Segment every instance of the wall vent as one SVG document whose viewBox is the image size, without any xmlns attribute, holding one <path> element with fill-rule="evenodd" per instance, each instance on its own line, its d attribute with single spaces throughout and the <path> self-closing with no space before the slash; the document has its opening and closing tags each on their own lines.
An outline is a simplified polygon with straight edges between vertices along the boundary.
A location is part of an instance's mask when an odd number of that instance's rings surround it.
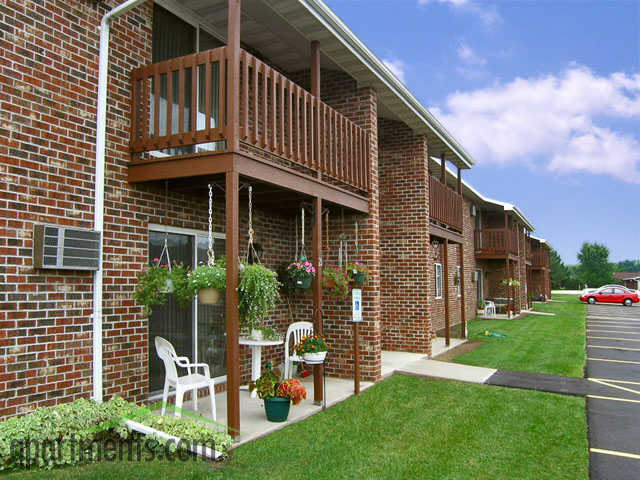
<svg viewBox="0 0 640 480">
<path fill-rule="evenodd" d="M 100 240 L 100 234 L 96 231 L 74 228 L 49 225 L 34 225 L 34 238 L 33 261 L 34 267 L 40 269 L 98 270 Z"/>
</svg>

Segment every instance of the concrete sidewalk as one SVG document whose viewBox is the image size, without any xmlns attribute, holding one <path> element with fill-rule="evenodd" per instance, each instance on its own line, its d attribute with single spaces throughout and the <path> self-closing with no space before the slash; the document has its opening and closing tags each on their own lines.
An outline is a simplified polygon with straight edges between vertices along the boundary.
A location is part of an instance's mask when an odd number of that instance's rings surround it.
<svg viewBox="0 0 640 480">
<path fill-rule="evenodd" d="M 434 360 L 422 359 L 404 365 L 396 370 L 396 373 L 405 374 L 433 378 L 437 378 L 476 383 L 485 383 L 490 377 L 496 373 L 496 369 L 472 366 Z"/>
</svg>

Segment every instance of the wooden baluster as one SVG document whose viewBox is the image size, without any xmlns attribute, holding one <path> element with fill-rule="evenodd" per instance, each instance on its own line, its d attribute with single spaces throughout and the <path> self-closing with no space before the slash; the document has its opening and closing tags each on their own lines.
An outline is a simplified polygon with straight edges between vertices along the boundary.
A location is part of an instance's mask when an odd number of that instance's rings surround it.
<svg viewBox="0 0 640 480">
<path fill-rule="evenodd" d="M 281 155 L 284 155 L 286 142 L 285 137 L 285 87 L 285 78 L 279 75 L 280 89 L 280 102 L 279 100 L 280 108 L 280 138 L 279 151 Z"/>
<path fill-rule="evenodd" d="M 159 108 L 160 90 L 160 77 L 159 73 L 158 64 L 155 64 L 153 69 L 154 93 L 154 116 L 153 120 L 154 124 L 154 144 L 157 148 L 159 145 L 158 139 L 160 135 L 159 130 L 159 124 L 160 112 Z"/>
<path fill-rule="evenodd" d="M 296 138 L 296 160 L 301 164 L 301 147 L 300 143 L 301 131 L 300 120 L 301 122 L 300 113 L 300 88 L 296 85 L 294 90 L 295 92 L 295 106 Z"/>
<path fill-rule="evenodd" d="M 261 118 L 262 120 L 262 146 L 263 148 L 267 147 L 268 135 L 267 137 L 268 101 L 268 87 L 269 69 L 266 64 L 262 64 L 263 70 L 263 83 L 262 87 L 263 99 L 263 109 Z"/>
<path fill-rule="evenodd" d="M 293 116 L 294 101 L 293 92 L 293 85 L 291 81 L 287 79 L 287 90 L 288 130 L 288 158 L 292 160 L 294 156 L 293 151 L 293 124 L 292 126 Z"/>
<path fill-rule="evenodd" d="M 257 146 L 258 142 L 258 132 L 259 110 L 259 105 L 258 101 L 259 97 L 259 67 L 257 59 L 254 57 L 252 57 L 253 75 L 253 126 L 252 143 Z"/>
<path fill-rule="evenodd" d="M 308 166 L 309 165 L 309 161 L 307 153 L 307 96 L 306 91 L 302 90 L 302 123 L 303 155 L 303 163 Z"/>
<path fill-rule="evenodd" d="M 328 149 L 328 153 L 329 169 L 330 175 L 335 176 L 334 163 L 334 156 L 333 158 L 334 152 L 334 131 L 333 127 L 334 111 L 331 109 L 329 109 L 328 116 L 328 128 L 329 136 Z"/>
<path fill-rule="evenodd" d="M 206 139 L 210 141 L 211 139 L 211 129 L 212 120 L 211 122 L 212 110 L 211 104 L 212 102 L 212 78 L 211 80 L 212 72 L 212 63 L 211 54 L 206 56 L 205 71 L 205 125 Z"/>
<path fill-rule="evenodd" d="M 277 151 L 277 92 L 276 83 L 277 73 L 273 68 L 271 71 L 272 84 L 271 82 L 271 104 L 272 108 L 271 123 L 271 149 L 275 154 Z"/>
<path fill-rule="evenodd" d="M 249 64 L 246 51 L 242 50 L 241 58 L 243 75 L 242 76 L 242 93 L 243 129 L 241 133 L 241 137 L 244 141 L 248 138 L 249 122 L 249 74 Z"/>
<path fill-rule="evenodd" d="M 170 68 L 167 73 L 167 93 L 166 100 L 167 104 L 166 121 L 166 135 L 167 139 L 166 144 L 168 148 L 171 144 L 172 126 L 173 102 L 173 72 Z"/>
<path fill-rule="evenodd" d="M 227 47 L 224 48 L 224 53 L 221 57 L 219 63 L 219 86 L 218 109 L 218 126 L 223 128 L 227 126 L 226 109 L 227 71 L 226 64 L 228 53 Z M 225 137 L 228 141 L 226 127 L 225 130 Z M 230 148 L 228 144 L 226 148 Z"/>
<path fill-rule="evenodd" d="M 198 76 L 199 70 L 197 61 L 196 54 L 192 54 L 194 55 L 190 56 L 192 64 L 191 70 L 192 74 L 192 83 L 191 92 L 192 96 L 191 103 L 191 141 L 195 142 L 196 138 L 195 134 L 197 130 L 198 95 Z"/>
</svg>

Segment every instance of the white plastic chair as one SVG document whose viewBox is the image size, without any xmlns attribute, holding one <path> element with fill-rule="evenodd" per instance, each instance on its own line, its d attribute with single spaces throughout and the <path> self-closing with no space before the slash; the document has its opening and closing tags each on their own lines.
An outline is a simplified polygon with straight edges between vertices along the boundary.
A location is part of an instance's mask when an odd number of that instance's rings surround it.
<svg viewBox="0 0 640 480">
<path fill-rule="evenodd" d="M 496 316 L 496 307 L 494 302 L 493 301 L 485 300 L 484 305 L 485 306 L 484 311 L 484 316 L 487 317 L 489 316 L 494 317 Z"/>
<path fill-rule="evenodd" d="M 197 391 L 201 388 L 209 388 L 211 405 L 212 419 L 216 422 L 216 414 L 214 380 L 211 378 L 209 365 L 205 363 L 190 363 L 188 357 L 178 357 L 172 344 L 162 337 L 155 336 L 155 345 L 158 356 L 162 359 L 165 367 L 165 378 L 162 401 L 162 415 L 166 414 L 165 413 L 168 395 L 170 386 L 174 388 L 176 392 L 175 403 L 175 416 L 181 417 L 181 412 L 184 394 L 190 389 L 192 392 L 195 412 L 198 410 L 198 402 Z M 176 365 L 187 369 L 188 375 L 178 376 Z M 204 374 L 197 373 L 198 368 L 204 369 Z"/>
<path fill-rule="evenodd" d="M 313 326 L 312 322 L 303 321 L 299 322 L 295 322 L 290 325 L 287 330 L 284 347 L 285 351 L 285 367 L 284 378 L 287 379 L 291 378 L 293 363 L 302 361 L 303 360 L 294 353 L 290 355 L 289 350 L 290 339 L 293 335 L 293 346 L 299 343 L 302 337 L 313 334 Z"/>
</svg>

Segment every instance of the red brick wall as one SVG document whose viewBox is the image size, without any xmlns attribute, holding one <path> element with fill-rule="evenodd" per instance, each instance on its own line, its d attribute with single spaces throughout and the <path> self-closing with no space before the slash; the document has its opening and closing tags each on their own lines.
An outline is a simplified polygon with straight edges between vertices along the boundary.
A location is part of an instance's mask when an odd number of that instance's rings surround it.
<svg viewBox="0 0 640 480">
<path fill-rule="evenodd" d="M 380 167 L 380 217 L 382 268 L 381 275 L 383 349 L 426 353 L 430 353 L 430 327 L 428 293 L 429 219 L 428 190 L 428 162 L 426 138 L 415 135 L 404 123 L 381 120 L 379 125 Z"/>
<path fill-rule="evenodd" d="M 0 419 L 39 407 L 90 396 L 92 372 L 91 272 L 36 270 L 32 268 L 32 233 L 35 222 L 91 228 L 93 220 L 93 183 L 97 71 L 98 25 L 108 7 L 81 0 L 49 0 L 42 2 L 9 2 L 0 7 L 3 28 L 0 39 L 0 86 L 2 93 L 0 169 L 4 181 L 0 185 L 0 273 L 3 285 L 0 300 Z M 164 188 L 128 184 L 129 71 L 151 61 L 151 5 L 147 4 L 116 21 L 112 27 L 108 108 L 104 248 L 104 396 L 118 394 L 137 402 L 148 399 L 148 321 L 132 298 L 137 273 L 148 263 L 148 223 L 206 230 L 206 199 L 203 194 L 192 196 L 170 193 L 166 213 Z M 372 271 L 372 280 L 365 291 L 365 322 L 363 326 L 363 377 L 370 380 L 380 376 L 379 271 L 377 211 L 377 101 L 373 90 L 358 88 L 352 81 L 342 94 L 344 113 L 371 132 L 372 216 L 361 222 L 361 255 Z M 256 204 L 255 230 L 265 249 L 264 263 L 271 268 L 294 257 L 293 216 L 262 212 Z M 344 327 L 336 332 L 335 371 L 347 374 L 350 343 L 343 318 Z M 288 308 L 282 302 L 269 320 L 284 333 L 289 322 Z M 296 319 L 311 319 L 310 296 L 293 301 Z M 264 361 L 282 362 L 282 348 L 265 350 Z M 248 377 L 250 359 L 248 349 L 241 349 L 243 379 Z M 216 207 L 216 230 L 224 232 L 224 212 Z M 246 208 L 242 209 L 241 231 L 246 231 Z M 307 245 L 311 245 L 310 215 L 308 211 Z"/>
</svg>

